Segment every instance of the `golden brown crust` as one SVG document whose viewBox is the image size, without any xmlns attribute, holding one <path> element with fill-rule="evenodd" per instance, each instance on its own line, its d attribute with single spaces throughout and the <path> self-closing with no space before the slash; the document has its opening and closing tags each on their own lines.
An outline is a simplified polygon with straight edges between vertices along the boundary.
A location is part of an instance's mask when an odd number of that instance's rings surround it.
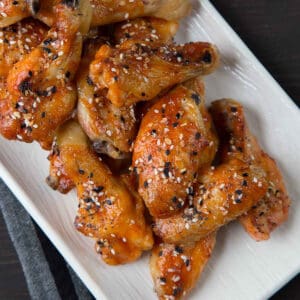
<svg viewBox="0 0 300 300">
<path fill-rule="evenodd" d="M 101 89 L 107 89 L 106 97 L 117 106 L 128 106 L 140 101 L 151 100 L 163 91 L 177 84 L 198 76 L 208 74 L 214 70 L 218 64 L 219 57 L 216 49 L 212 44 L 201 42 L 196 43 L 190 43 L 182 46 L 172 45 L 168 45 L 156 48 L 146 45 L 138 44 L 134 44 L 127 48 L 120 47 L 115 49 L 107 45 L 102 46 L 97 53 L 95 58 L 90 67 L 90 76 L 94 83 Z"/>
<path fill-rule="evenodd" d="M 221 139 L 221 152 L 224 160 L 229 159 L 234 156 L 238 156 L 243 155 L 246 160 L 253 161 L 265 170 L 267 179 L 268 191 L 253 208 L 240 218 L 241 223 L 252 238 L 258 241 L 268 239 L 272 231 L 285 221 L 287 221 L 290 202 L 281 173 L 274 160 L 266 153 L 261 149 L 255 138 L 251 133 L 246 123 L 243 108 L 238 102 L 230 99 L 225 99 L 216 101 L 212 104 L 211 111 Z"/>
<path fill-rule="evenodd" d="M 150 263 L 150 270 L 154 282 L 155 290 L 159 299 L 164 300 L 168 299 L 173 300 L 177 300 L 187 295 L 187 294 L 195 285 L 208 261 L 215 246 L 216 234 L 212 232 L 212 234 L 202 239 L 194 245 L 188 246 L 187 245 L 183 246 L 161 243 L 157 242 L 153 248 Z"/>
<path fill-rule="evenodd" d="M 86 48 L 80 67 L 80 71 L 77 78 L 78 98 L 78 118 L 80 123 L 84 130 L 91 140 L 95 143 L 96 149 L 99 153 L 104 153 L 114 158 L 124 158 L 129 151 L 132 143 L 136 135 L 137 129 L 135 115 L 134 106 L 124 107 L 117 107 L 110 102 L 105 96 L 105 91 L 97 88 L 89 76 L 89 64 L 92 61 L 97 50 L 104 41 L 95 40 L 91 40 L 85 44 Z"/>
<path fill-rule="evenodd" d="M 57 135 L 56 148 L 65 173 L 71 181 L 75 184 L 79 201 L 79 207 L 75 222 L 76 229 L 82 233 L 96 240 L 96 251 L 102 255 L 103 260 L 107 263 L 112 265 L 126 263 L 137 259 L 143 252 L 152 248 L 153 242 L 151 227 L 146 224 L 144 216 L 144 206 L 142 201 L 138 194 L 132 191 L 131 187 L 128 188 L 124 182 L 128 182 L 127 178 L 125 181 L 118 177 L 114 176 L 108 168 L 94 153 L 89 146 L 87 138 L 79 125 L 74 121 L 69 121 L 59 129 Z"/>
<path fill-rule="evenodd" d="M 82 41 L 82 34 L 78 32 L 86 21 L 84 11 L 83 15 L 77 14 L 83 10 L 80 6 L 76 7 L 72 7 L 65 4 L 60 4 L 55 7 L 57 17 L 56 22 L 50 30 L 41 44 L 39 45 L 15 64 L 8 74 L 7 81 L 7 92 L 9 95 L 1 101 L 0 114 L 0 130 L 3 136 L 9 139 L 17 139 L 26 142 L 38 141 L 44 149 L 50 149 L 53 138 L 54 132 L 59 125 L 69 118 L 74 108 L 77 97 L 73 79 L 79 63 L 81 53 Z"/>
<path fill-rule="evenodd" d="M 134 167 L 139 176 L 139 193 L 143 198 L 150 213 L 154 217 L 166 217 L 172 215 L 181 209 L 185 205 L 186 199 L 190 192 L 200 166 L 210 165 L 216 152 L 217 146 L 217 140 L 211 128 L 210 122 L 205 118 L 207 113 L 205 109 L 204 90 L 203 86 L 190 88 L 180 85 L 173 90 L 151 107 L 147 114 L 143 118 L 137 138 L 134 145 L 133 162 Z"/>
</svg>

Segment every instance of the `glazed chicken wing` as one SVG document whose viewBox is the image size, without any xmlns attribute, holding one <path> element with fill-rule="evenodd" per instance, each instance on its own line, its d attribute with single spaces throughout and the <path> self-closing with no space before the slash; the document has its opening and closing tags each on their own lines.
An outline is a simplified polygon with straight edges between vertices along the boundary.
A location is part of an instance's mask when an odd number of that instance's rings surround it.
<svg viewBox="0 0 300 300">
<path fill-rule="evenodd" d="M 69 121 L 59 128 L 55 145 L 53 150 L 55 160 L 58 155 L 63 168 L 64 176 L 69 178 L 76 186 L 79 202 L 78 212 L 75 221 L 76 229 L 82 233 L 96 240 L 96 251 L 102 255 L 103 260 L 107 263 L 112 265 L 126 263 L 137 259 L 143 252 L 152 248 L 153 244 L 152 232 L 150 227 L 145 223 L 143 202 L 137 193 L 133 190 L 128 182 L 128 178 L 122 179 L 113 175 L 106 165 L 98 158 L 89 146 L 87 137 L 82 130 L 78 123 L 74 121 Z"/>
<path fill-rule="evenodd" d="M 163 243 L 158 243 L 153 247 L 150 263 L 150 270 L 154 282 L 155 290 L 160 300 L 164 300 L 168 299 L 177 300 L 183 297 L 194 287 L 209 259 L 215 245 L 215 234 L 213 233 L 191 246 L 186 245 L 180 246 Z"/>
<path fill-rule="evenodd" d="M 78 93 L 78 118 L 82 127 L 91 140 L 94 142 L 97 152 L 104 153 L 114 158 L 124 158 L 130 150 L 130 146 L 134 139 L 137 132 L 134 106 L 124 107 L 117 107 L 108 100 L 105 96 L 105 91 L 98 89 L 89 77 L 89 65 L 93 58 L 97 50 L 104 41 L 98 41 L 92 40 L 86 43 L 86 49 L 81 63 L 80 70 L 77 81 Z"/>
<path fill-rule="evenodd" d="M 10 71 L 7 78 L 7 97 L 1 101 L 0 118 L 0 130 L 3 136 L 9 139 L 17 139 L 27 142 L 38 141 L 44 149 L 50 149 L 55 129 L 70 116 L 75 106 L 77 97 L 73 79 L 80 60 L 82 41 L 82 33 L 86 31 L 89 26 L 87 24 L 89 10 L 87 0 L 82 0 L 72 5 L 73 1 L 63 1 L 55 7 L 57 17 L 56 22 L 50 30 L 42 43 L 16 63 Z"/>
<path fill-rule="evenodd" d="M 192 243 L 198 241 L 210 233 L 215 231 L 220 227 L 233 220 L 245 213 L 261 199 L 267 190 L 266 174 L 263 169 L 239 159 L 233 159 L 217 167 L 204 172 L 198 178 L 197 183 L 194 187 L 194 195 L 187 206 L 179 213 L 168 218 L 156 220 L 154 232 L 159 236 L 167 243 Z"/>
<path fill-rule="evenodd" d="M 94 83 L 101 89 L 107 89 L 106 97 L 117 106 L 128 106 L 140 101 L 151 100 L 160 93 L 177 84 L 198 76 L 211 73 L 216 67 L 218 63 L 218 53 L 215 47 L 208 43 L 198 42 L 200 43 L 190 43 L 182 46 L 176 45 L 167 45 L 159 47 L 151 47 L 151 45 L 135 43 L 127 47 L 113 48 L 107 45 L 102 46 L 97 53 L 95 58 L 90 67 L 90 76 Z"/>
<path fill-rule="evenodd" d="M 282 223 L 287 220 L 290 201 L 280 171 L 275 162 L 270 156 L 261 149 L 255 138 L 251 133 L 246 123 L 243 108 L 238 102 L 229 99 L 225 99 L 214 102 L 211 107 L 211 111 L 221 139 L 222 158 L 228 161 L 231 157 L 239 155 L 241 151 L 247 160 L 253 160 L 263 168 L 267 175 L 268 191 L 251 210 L 244 215 L 240 217 L 240 220 L 246 230 L 252 238 L 258 241 L 268 239 L 272 231 Z"/>
<path fill-rule="evenodd" d="M 0 5 L 0 28 L 3 28 L 13 24 L 16 23 L 24 18 L 28 17 L 32 15 L 35 15 L 39 9 L 39 0 L 19 0 L 15 1 L 11 0 L 1 0 Z"/>
<path fill-rule="evenodd" d="M 140 128 L 134 147 L 133 158 L 133 165 L 139 176 L 139 192 L 153 217 L 165 217 L 174 214 L 184 206 L 186 197 L 194 192 L 192 186 L 200 166 L 210 165 L 216 152 L 217 146 L 217 141 L 211 126 L 210 118 L 205 108 L 204 95 L 204 87 L 200 79 L 196 79 L 183 85 L 180 85 L 170 92 L 155 104 L 148 112 L 143 119 Z"/>
</svg>

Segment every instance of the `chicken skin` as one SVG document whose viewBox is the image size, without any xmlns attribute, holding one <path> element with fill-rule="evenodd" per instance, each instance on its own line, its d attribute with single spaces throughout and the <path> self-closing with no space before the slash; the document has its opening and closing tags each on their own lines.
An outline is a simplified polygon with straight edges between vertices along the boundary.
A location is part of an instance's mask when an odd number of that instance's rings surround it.
<svg viewBox="0 0 300 300">
<path fill-rule="evenodd" d="M 199 42 L 182 45 L 167 45 L 159 47 L 151 47 L 151 45 L 140 43 L 129 44 L 130 47 L 125 47 L 113 48 L 107 45 L 102 46 L 97 53 L 95 58 L 90 67 L 90 75 L 93 82 L 101 89 L 107 89 L 106 97 L 117 106 L 129 106 L 137 102 L 142 101 L 150 100 L 154 98 L 159 94 L 175 85 L 201 75 L 205 75 L 210 73 L 215 69 L 218 64 L 219 58 L 218 52 L 214 46 L 208 43 Z"/>
<path fill-rule="evenodd" d="M 142 200 L 137 193 L 131 187 L 130 179 L 126 178 L 121 178 L 114 176 L 108 168 L 95 154 L 89 145 L 87 137 L 77 122 L 73 121 L 69 121 L 58 129 L 56 140 L 53 150 L 54 155 L 53 160 L 59 157 L 64 174 L 76 186 L 79 203 L 78 212 L 75 221 L 76 230 L 96 240 L 96 250 L 107 264 L 113 265 L 126 263 L 137 259 L 143 252 L 152 248 L 153 244 L 153 240 L 151 228 L 146 224 L 144 216 L 144 206 Z"/>
<path fill-rule="evenodd" d="M 150 270 L 154 282 L 155 290 L 160 300 L 170 299 L 171 300 L 177 300 L 187 295 L 187 294 L 195 285 L 206 265 L 206 264 L 210 257 L 215 245 L 216 235 L 214 232 L 193 245 L 189 245 L 179 246 L 171 244 L 161 243 L 156 243 L 152 251 L 152 254 L 150 260 Z"/>
<path fill-rule="evenodd" d="M 97 152 L 106 154 L 117 159 L 121 159 L 127 156 L 127 154 L 130 150 L 131 145 L 136 135 L 137 129 L 134 106 L 124 107 L 117 107 L 110 102 L 105 96 L 105 91 L 98 89 L 89 77 L 89 64 L 93 59 L 96 52 L 100 45 L 105 42 L 101 40 L 93 40 L 93 39 L 85 43 L 85 50 L 80 67 L 80 71 L 77 78 L 78 98 L 78 118 L 81 125 L 85 132 L 94 143 Z"/>
<path fill-rule="evenodd" d="M 178 22 L 174 21 L 169 21 L 152 17 L 144 17 L 126 21 L 116 24 L 114 28 L 114 40 L 116 44 L 122 44 L 119 46 L 125 49 L 136 43 L 140 43 L 150 45 L 153 47 L 161 46 L 165 44 L 169 44 L 173 42 L 173 38 L 178 30 Z"/>
<path fill-rule="evenodd" d="M 204 87 L 200 79 L 196 79 L 184 85 L 180 85 L 166 95 L 154 105 L 150 109 L 143 119 L 140 128 L 134 147 L 133 158 L 133 166 L 139 177 L 139 192 L 143 199 L 150 213 L 154 217 L 166 217 L 174 214 L 184 206 L 186 197 L 192 192 L 192 185 L 198 170 L 200 166 L 209 165 L 213 159 L 217 148 L 217 141 L 211 126 L 210 119 L 205 108 L 204 95 Z"/>
<path fill-rule="evenodd" d="M 240 217 L 240 221 L 251 237 L 257 241 L 269 239 L 271 232 L 281 224 L 287 220 L 290 203 L 290 200 L 285 187 L 281 173 L 274 160 L 266 153 L 261 149 L 257 141 L 250 131 L 246 123 L 243 108 L 238 102 L 229 99 L 225 99 L 214 102 L 211 107 L 211 112 L 221 140 L 221 154 L 224 160 L 230 160 L 231 157 L 238 156 L 243 152 L 245 159 L 252 160 L 263 168 L 267 175 L 268 191 L 258 202 L 253 208 L 244 215 Z"/>
<path fill-rule="evenodd" d="M 1 100 L 0 115 L 0 131 L 3 136 L 8 139 L 17 139 L 26 142 L 38 141 L 44 149 L 49 149 L 52 143 L 54 132 L 59 125 L 69 118 L 72 113 L 76 103 L 77 96 L 75 86 L 73 80 L 75 74 L 80 60 L 82 44 L 82 34 L 90 26 L 87 26 L 89 9 L 86 0 L 82 0 L 74 6 L 67 1 L 63 1 L 55 7 L 57 17 L 56 22 L 49 31 L 42 43 L 16 63 L 7 75 L 7 97 Z"/>
<path fill-rule="evenodd" d="M 6 82 L 6 78 L 13 65 L 22 59 L 36 47 L 40 44 L 46 35 L 48 30 L 47 26 L 36 20 L 29 18 L 27 19 L 2 29 L 0 29 L 0 37 L 4 41 L 0 43 L 0 75 L 1 81 Z"/>
<path fill-rule="evenodd" d="M 16 1 L 8 0 L 1 0 L 0 5 L 0 28 L 3 28 L 18 22 L 19 21 L 23 19 L 32 15 L 35 15 L 39 9 L 39 0 L 20 0 Z"/>
</svg>

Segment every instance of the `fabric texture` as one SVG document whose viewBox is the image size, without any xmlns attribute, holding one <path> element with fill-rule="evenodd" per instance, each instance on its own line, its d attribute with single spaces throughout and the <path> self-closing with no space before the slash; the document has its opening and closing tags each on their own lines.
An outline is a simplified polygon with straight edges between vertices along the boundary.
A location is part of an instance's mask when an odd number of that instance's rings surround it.
<svg viewBox="0 0 300 300">
<path fill-rule="evenodd" d="M 0 178 L 0 208 L 2 213 L 11 239 L 18 255 L 25 277 L 30 295 L 32 299 L 47 299 L 51 300 L 62 299 L 73 299 L 86 300 L 93 299 L 92 296 L 73 270 L 66 263 L 51 243 L 45 237 L 40 230 L 34 223 L 20 203 L 14 196 Z"/>
</svg>

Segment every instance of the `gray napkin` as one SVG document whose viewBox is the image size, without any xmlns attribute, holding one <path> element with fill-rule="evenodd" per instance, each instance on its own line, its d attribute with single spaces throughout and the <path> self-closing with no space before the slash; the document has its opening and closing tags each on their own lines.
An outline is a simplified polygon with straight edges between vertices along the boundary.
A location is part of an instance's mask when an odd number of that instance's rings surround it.
<svg viewBox="0 0 300 300">
<path fill-rule="evenodd" d="M 88 300 L 93 298 L 85 286 L 74 272 L 61 258 L 56 259 L 52 256 L 58 256 L 55 250 L 50 251 L 52 246 L 47 247 L 47 256 L 41 244 L 40 235 L 37 231 L 31 218 L 19 202 L 8 189 L 0 178 L 0 208 L 7 226 L 8 232 L 15 248 L 23 269 L 29 292 L 32 299 L 47 299 L 51 300 L 62 299 L 75 299 L 73 298 Z M 60 275 L 65 269 L 69 274 Z M 71 284 L 65 283 L 68 278 Z M 50 260 L 52 264 L 48 265 Z"/>
</svg>

